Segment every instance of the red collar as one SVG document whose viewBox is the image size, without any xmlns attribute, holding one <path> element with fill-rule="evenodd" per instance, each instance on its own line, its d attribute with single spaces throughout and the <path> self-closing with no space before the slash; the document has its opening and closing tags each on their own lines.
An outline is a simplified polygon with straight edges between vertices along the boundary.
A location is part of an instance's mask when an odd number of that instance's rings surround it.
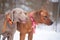
<svg viewBox="0 0 60 40">
<path fill-rule="evenodd" d="M 34 32 L 35 34 L 36 23 L 34 19 L 33 18 L 33 14 L 32 12 L 29 16 L 32 23 L 33 34 Z"/>
<path fill-rule="evenodd" d="M 8 23 L 12 25 L 13 23 L 11 19 L 6 20 L 8 21 Z"/>
</svg>

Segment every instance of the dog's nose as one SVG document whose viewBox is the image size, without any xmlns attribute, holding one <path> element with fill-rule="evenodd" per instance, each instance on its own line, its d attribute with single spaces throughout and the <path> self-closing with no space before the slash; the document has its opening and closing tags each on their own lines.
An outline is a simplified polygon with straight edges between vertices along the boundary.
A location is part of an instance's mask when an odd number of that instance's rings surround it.
<svg viewBox="0 0 60 40">
<path fill-rule="evenodd" d="M 49 24 L 52 25 L 54 23 L 52 22 Z"/>
</svg>

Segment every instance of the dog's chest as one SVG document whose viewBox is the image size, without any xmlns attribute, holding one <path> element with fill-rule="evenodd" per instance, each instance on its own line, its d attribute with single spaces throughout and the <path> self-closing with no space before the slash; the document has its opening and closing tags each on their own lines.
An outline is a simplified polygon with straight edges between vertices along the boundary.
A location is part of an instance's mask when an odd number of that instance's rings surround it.
<svg viewBox="0 0 60 40">
<path fill-rule="evenodd" d="M 6 25 L 7 23 L 6 28 L 7 26 L 6 31 L 12 31 L 16 30 L 16 26 L 17 25 L 13 24 L 12 25 L 7 22 Z"/>
</svg>

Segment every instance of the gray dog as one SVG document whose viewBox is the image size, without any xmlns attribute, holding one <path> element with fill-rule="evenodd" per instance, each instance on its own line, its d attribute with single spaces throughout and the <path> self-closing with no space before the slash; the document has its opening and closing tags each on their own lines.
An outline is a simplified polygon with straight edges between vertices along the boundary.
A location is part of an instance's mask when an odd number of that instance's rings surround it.
<svg viewBox="0 0 60 40">
<path fill-rule="evenodd" d="M 7 39 L 8 40 L 13 40 L 13 37 L 15 32 L 17 28 L 16 26 L 16 22 L 21 22 L 22 20 L 22 23 L 26 22 L 27 18 L 26 14 L 25 13 L 27 12 L 20 8 L 14 8 L 14 9 L 6 11 L 5 15 L 3 19 L 0 24 L 1 25 L 0 28 L 0 35 L 3 35 L 3 40 L 5 40 L 6 37 Z M 11 21 L 8 21 L 9 20 Z"/>
</svg>

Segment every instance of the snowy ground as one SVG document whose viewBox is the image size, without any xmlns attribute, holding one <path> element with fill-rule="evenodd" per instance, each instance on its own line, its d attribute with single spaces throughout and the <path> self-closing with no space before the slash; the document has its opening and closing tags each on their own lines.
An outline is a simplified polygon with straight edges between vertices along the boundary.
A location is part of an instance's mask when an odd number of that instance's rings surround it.
<svg viewBox="0 0 60 40">
<path fill-rule="evenodd" d="M 58 33 L 54 31 L 48 31 L 44 30 L 36 29 L 36 31 L 33 36 L 33 40 L 60 40 L 60 33 Z M 17 30 L 14 36 L 14 40 L 19 40 L 19 32 Z M 26 36 L 25 40 L 27 40 L 28 35 L 26 33 Z"/>
<path fill-rule="evenodd" d="M 34 33 L 33 40 L 60 40 L 60 33 L 59 33 L 52 31 L 48 31 L 37 29 L 36 28 L 36 33 Z M 19 32 L 17 30 L 15 34 L 14 40 L 19 40 Z M 25 40 L 27 40 L 28 35 L 27 34 Z"/>
</svg>

